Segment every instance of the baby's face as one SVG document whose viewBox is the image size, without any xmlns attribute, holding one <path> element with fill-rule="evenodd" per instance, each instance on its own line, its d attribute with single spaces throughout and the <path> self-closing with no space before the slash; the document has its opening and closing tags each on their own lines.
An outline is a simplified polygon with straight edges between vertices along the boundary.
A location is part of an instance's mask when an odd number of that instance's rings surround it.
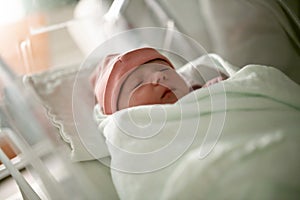
<svg viewBox="0 0 300 200">
<path fill-rule="evenodd" d="M 159 104 L 170 104 L 174 103 L 179 99 L 189 93 L 189 88 L 185 82 L 177 72 L 173 69 L 165 62 L 161 60 L 156 60 L 143 65 L 142 65 L 133 71 L 122 84 L 120 93 L 118 101 L 118 110 L 126 108 L 140 105 Z"/>
</svg>

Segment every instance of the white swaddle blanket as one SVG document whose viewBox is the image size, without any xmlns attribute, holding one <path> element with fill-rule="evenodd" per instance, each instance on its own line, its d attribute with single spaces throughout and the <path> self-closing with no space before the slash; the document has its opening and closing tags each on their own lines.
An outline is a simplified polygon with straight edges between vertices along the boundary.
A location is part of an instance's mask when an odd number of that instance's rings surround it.
<svg viewBox="0 0 300 200">
<path fill-rule="evenodd" d="M 162 105 L 142 106 L 125 109 L 105 118 L 98 116 L 100 130 L 106 138 L 106 142 L 111 156 L 111 171 L 114 184 L 121 199 L 242 199 L 278 199 L 294 197 L 298 195 L 300 184 L 299 178 L 300 159 L 297 153 L 300 149 L 299 121 L 300 117 L 300 87 L 277 69 L 270 67 L 254 65 L 248 65 L 233 75 L 227 80 L 207 88 L 197 90 L 184 97 L 172 105 Z"/>
</svg>

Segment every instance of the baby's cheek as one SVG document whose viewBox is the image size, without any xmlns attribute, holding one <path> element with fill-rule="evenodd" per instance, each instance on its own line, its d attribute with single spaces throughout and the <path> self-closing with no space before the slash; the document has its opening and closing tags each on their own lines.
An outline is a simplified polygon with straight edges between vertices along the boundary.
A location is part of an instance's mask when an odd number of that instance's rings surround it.
<svg viewBox="0 0 300 200">
<path fill-rule="evenodd" d="M 136 91 L 135 91 L 131 93 L 129 97 L 128 106 L 128 107 L 132 107 L 134 106 L 141 105 L 142 103 L 142 99 L 143 101 L 142 95 L 140 95 L 140 93 Z"/>
<path fill-rule="evenodd" d="M 152 93 L 150 91 L 144 90 L 140 91 L 136 90 L 138 91 L 133 92 L 129 98 L 129 107 L 131 107 L 141 105 L 158 104 L 162 103 L 160 99 Z"/>
<path fill-rule="evenodd" d="M 128 106 L 129 107 L 131 107 L 136 106 L 140 104 L 139 99 L 140 98 L 135 95 L 131 95 L 129 99 Z"/>
</svg>

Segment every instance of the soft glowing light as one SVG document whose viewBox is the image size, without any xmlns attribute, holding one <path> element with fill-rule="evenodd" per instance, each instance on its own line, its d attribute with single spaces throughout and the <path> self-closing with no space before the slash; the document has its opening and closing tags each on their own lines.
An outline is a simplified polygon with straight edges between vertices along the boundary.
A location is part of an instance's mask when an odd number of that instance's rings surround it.
<svg viewBox="0 0 300 200">
<path fill-rule="evenodd" d="M 25 13 L 24 7 L 23 6 L 22 1 L 18 0 L 0 0 L 0 25 L 9 23 L 14 22 L 24 17 Z"/>
</svg>

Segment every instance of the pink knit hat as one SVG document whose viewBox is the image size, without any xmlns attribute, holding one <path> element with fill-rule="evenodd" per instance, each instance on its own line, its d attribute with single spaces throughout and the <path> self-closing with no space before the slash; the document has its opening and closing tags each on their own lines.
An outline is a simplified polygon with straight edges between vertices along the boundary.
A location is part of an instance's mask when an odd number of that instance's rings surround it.
<svg viewBox="0 0 300 200">
<path fill-rule="evenodd" d="M 96 71 L 92 78 L 93 85 L 95 86 L 94 92 L 97 100 L 102 109 L 104 114 L 111 114 L 117 111 L 117 104 L 122 83 L 123 83 L 131 71 L 135 69 L 141 65 L 154 60 L 158 59 L 163 60 L 168 63 L 170 67 L 174 69 L 172 64 L 166 57 L 161 54 L 156 50 L 152 48 L 143 48 L 137 49 L 127 52 L 123 54 L 114 54 L 106 56 Z"/>
</svg>

